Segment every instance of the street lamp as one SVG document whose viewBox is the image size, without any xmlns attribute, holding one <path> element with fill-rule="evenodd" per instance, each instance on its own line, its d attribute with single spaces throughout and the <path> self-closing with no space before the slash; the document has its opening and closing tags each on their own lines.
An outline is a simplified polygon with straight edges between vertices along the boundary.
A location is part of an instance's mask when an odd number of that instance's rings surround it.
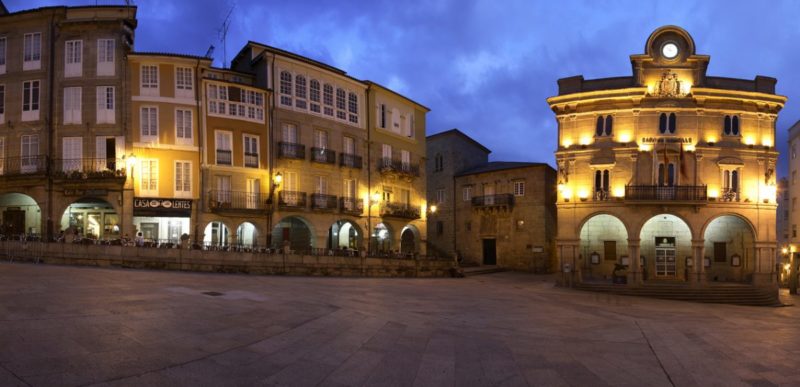
<svg viewBox="0 0 800 387">
<path fill-rule="evenodd" d="M 368 254 L 372 255 L 372 237 L 373 233 L 372 224 L 372 205 L 380 203 L 381 198 L 381 194 L 376 190 L 372 195 L 367 197 L 368 211 L 368 216 L 367 231 L 368 241 L 367 248 Z"/>
<path fill-rule="evenodd" d="M 266 243 L 271 246 L 272 240 L 272 226 L 273 206 L 274 196 L 275 190 L 279 187 L 282 182 L 282 176 L 281 172 L 277 172 L 275 176 L 272 178 L 272 182 L 266 204 L 267 204 L 267 238 Z"/>
</svg>

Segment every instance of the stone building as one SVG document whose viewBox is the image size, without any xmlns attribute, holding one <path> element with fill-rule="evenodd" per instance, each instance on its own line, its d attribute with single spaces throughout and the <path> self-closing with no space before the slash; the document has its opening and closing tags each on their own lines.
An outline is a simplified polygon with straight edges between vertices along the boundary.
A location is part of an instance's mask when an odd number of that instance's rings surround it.
<svg viewBox="0 0 800 387">
<path fill-rule="evenodd" d="M 788 143 L 789 147 L 788 163 L 789 169 L 789 175 L 787 179 L 788 190 L 784 197 L 786 203 L 784 209 L 788 214 L 788 220 L 786 224 L 788 231 L 787 243 L 800 246 L 800 238 L 798 235 L 798 225 L 800 225 L 800 207 L 798 207 L 798 197 L 800 197 L 800 172 L 800 158 L 798 158 L 798 152 L 800 152 L 800 120 L 788 129 L 789 135 Z"/>
<path fill-rule="evenodd" d="M 791 193 L 789 189 L 789 180 L 785 177 L 778 179 L 777 185 L 776 200 L 778 205 L 777 210 L 776 232 L 779 249 L 780 248 L 784 247 L 790 243 L 790 213 Z"/>
<path fill-rule="evenodd" d="M 741 282 L 769 288 L 775 286 L 776 229 L 775 122 L 787 99 L 775 93 L 776 79 L 757 75 L 753 80 L 709 76 L 706 72 L 710 57 L 696 53 L 694 40 L 684 29 L 669 25 L 655 30 L 646 41 L 644 54 L 631 55 L 632 75 L 586 81 L 581 75 L 558 80 L 559 95 L 547 99 L 558 121 L 558 149 L 555 154 L 558 167 L 558 231 L 557 254 L 564 281 L 610 280 L 619 264 L 623 265 L 629 287 L 660 280 L 704 286 L 712 282 Z"/>
<path fill-rule="evenodd" d="M 556 228 L 556 208 L 555 170 L 547 164 L 519 162 L 487 162 L 490 150 L 457 129 L 428 136 L 428 154 L 435 160 L 429 167 L 428 200 L 438 209 L 429 216 L 428 229 L 429 243 L 442 255 L 457 255 L 466 265 L 495 265 L 509 269 L 544 273 L 552 271 L 554 264 L 554 255 Z"/>
</svg>

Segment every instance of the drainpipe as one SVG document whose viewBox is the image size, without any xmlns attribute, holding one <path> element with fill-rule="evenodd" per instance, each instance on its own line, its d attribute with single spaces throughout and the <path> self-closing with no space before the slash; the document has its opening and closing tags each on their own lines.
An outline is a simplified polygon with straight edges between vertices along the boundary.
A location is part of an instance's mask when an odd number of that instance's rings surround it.
<svg viewBox="0 0 800 387">
<path fill-rule="evenodd" d="M 203 135 L 198 135 L 198 148 L 199 152 L 198 159 L 198 179 L 199 201 L 194 209 L 195 214 L 194 235 L 194 239 L 195 243 L 200 242 L 199 237 L 199 226 L 201 207 L 205 200 L 203 178 L 203 166 L 202 155 L 204 155 L 204 142 L 205 130 L 203 130 Z M 197 59 L 195 69 L 195 91 L 196 107 L 198 115 L 198 127 L 199 129 L 202 122 L 202 127 L 205 128 L 205 114 L 203 114 L 205 103 L 201 104 L 201 99 L 205 91 L 200 89 L 204 87 L 201 83 L 202 79 L 200 76 L 200 59 Z"/>
<path fill-rule="evenodd" d="M 269 98 L 269 120 L 266 121 L 267 125 L 267 132 L 268 142 L 267 151 L 268 173 L 268 183 L 270 188 L 268 200 L 266 240 L 265 242 L 270 248 L 272 245 L 273 217 L 275 205 L 275 191 L 277 187 L 274 184 L 273 174 L 274 160 L 274 155 L 273 148 L 275 144 L 274 140 L 275 114 L 275 93 L 271 92 L 271 98 Z M 270 90 L 270 83 L 274 92 L 275 68 L 275 55 L 272 53 L 272 60 L 269 65 L 271 69 L 265 78 L 267 83 L 264 89 Z M 264 98 L 265 103 L 268 100 Z"/>
<path fill-rule="evenodd" d="M 53 122 L 55 89 L 54 85 L 55 79 L 55 41 L 56 37 L 55 26 L 55 15 L 51 13 L 51 19 L 49 35 L 50 45 L 48 65 L 49 76 L 48 85 L 48 114 L 46 120 L 48 139 L 48 154 L 45 158 L 45 168 L 47 183 L 47 211 L 45 238 L 46 242 L 52 239 L 53 233 L 53 181 L 50 169 L 50 157 L 55 155 L 55 130 Z"/>
<path fill-rule="evenodd" d="M 366 109 L 365 107 L 367 120 L 366 124 L 367 134 L 367 148 L 366 152 L 367 168 L 367 172 L 368 176 L 367 183 L 368 188 L 367 195 L 368 219 L 366 234 L 367 240 L 367 254 L 368 256 L 372 254 L 372 218 L 372 201 L 371 194 L 372 190 L 371 173 L 372 166 L 371 157 L 371 151 L 372 147 L 371 138 L 371 131 L 370 109 L 369 105 L 370 97 L 370 90 L 371 86 L 368 85 L 367 89 L 365 91 Z"/>
</svg>

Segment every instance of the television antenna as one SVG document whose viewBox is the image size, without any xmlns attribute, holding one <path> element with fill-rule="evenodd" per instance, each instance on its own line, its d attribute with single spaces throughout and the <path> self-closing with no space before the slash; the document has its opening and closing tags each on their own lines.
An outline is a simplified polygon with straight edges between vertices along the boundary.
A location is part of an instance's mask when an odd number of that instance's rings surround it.
<svg viewBox="0 0 800 387">
<path fill-rule="evenodd" d="M 221 42 L 223 46 L 223 54 L 222 67 L 227 69 L 227 47 L 226 40 L 231 20 L 231 16 L 233 11 L 235 7 L 235 4 L 231 5 L 227 14 L 219 30 L 218 31 Z"/>
</svg>

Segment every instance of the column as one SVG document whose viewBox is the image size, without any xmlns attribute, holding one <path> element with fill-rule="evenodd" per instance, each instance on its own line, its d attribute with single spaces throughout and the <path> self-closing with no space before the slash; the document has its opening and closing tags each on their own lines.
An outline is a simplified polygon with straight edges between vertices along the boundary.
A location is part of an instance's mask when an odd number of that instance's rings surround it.
<svg viewBox="0 0 800 387">
<path fill-rule="evenodd" d="M 577 283 L 581 283 L 580 267 L 581 263 L 578 259 L 578 255 L 580 243 L 580 239 L 557 239 L 556 243 L 557 261 L 558 265 L 557 269 L 560 273 L 558 283 L 563 286 L 570 287 Z"/>
<path fill-rule="evenodd" d="M 704 249 L 705 245 L 704 239 L 692 239 L 693 265 L 693 275 L 691 279 L 691 283 L 697 286 L 701 286 L 705 285 L 706 281 Z"/>
<path fill-rule="evenodd" d="M 776 251 L 775 251 L 777 243 L 772 241 L 759 241 L 755 243 L 755 254 L 752 283 L 756 286 L 769 287 L 777 287 L 777 282 L 775 276 L 775 266 L 773 261 Z"/>
<path fill-rule="evenodd" d="M 627 285 L 631 287 L 640 286 L 643 282 L 642 269 L 641 267 L 640 238 L 628 238 L 628 248 L 629 264 Z"/>
</svg>

